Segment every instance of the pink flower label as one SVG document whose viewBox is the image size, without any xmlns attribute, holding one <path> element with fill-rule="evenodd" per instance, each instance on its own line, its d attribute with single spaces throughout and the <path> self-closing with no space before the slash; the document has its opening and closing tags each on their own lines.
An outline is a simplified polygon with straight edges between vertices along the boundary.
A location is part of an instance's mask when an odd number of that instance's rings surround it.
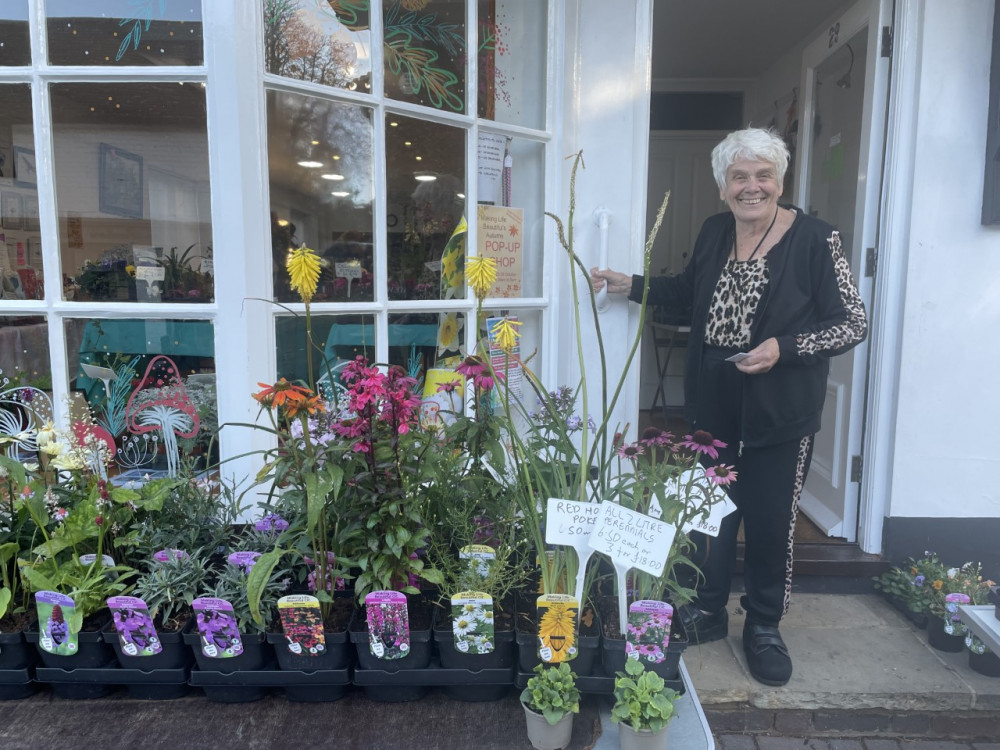
<svg viewBox="0 0 1000 750">
<path fill-rule="evenodd" d="M 630 605 L 626 633 L 626 654 L 630 658 L 655 664 L 664 662 L 669 643 L 673 612 L 673 607 L 668 603 L 652 600 L 639 600 Z"/>
<path fill-rule="evenodd" d="M 382 590 L 369 593 L 365 600 L 371 654 L 380 659 L 399 659 L 408 655 L 410 648 L 410 637 L 406 596 L 400 592 Z"/>
</svg>

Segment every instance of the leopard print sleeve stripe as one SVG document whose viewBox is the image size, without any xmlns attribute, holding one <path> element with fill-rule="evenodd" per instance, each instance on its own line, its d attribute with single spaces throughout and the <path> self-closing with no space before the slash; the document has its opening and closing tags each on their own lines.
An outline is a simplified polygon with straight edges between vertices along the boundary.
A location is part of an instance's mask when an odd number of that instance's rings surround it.
<svg viewBox="0 0 1000 750">
<path fill-rule="evenodd" d="M 799 356 L 831 352 L 856 344 L 864 338 L 867 328 L 867 319 L 861 298 L 853 279 L 848 261 L 843 251 L 839 232 L 834 231 L 827 240 L 834 264 L 834 269 L 842 305 L 848 316 L 843 322 L 824 329 L 796 335 L 796 349 Z"/>
</svg>

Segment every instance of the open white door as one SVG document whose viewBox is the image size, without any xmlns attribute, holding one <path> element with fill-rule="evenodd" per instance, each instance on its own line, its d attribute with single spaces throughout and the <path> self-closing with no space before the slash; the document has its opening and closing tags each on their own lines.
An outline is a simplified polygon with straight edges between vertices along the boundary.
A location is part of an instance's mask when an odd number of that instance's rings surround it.
<svg viewBox="0 0 1000 750">
<path fill-rule="evenodd" d="M 861 0 L 828 28 L 803 52 L 802 97 L 803 105 L 797 150 L 795 204 L 839 228 L 844 248 L 867 309 L 871 309 L 872 279 L 865 276 L 866 257 L 876 244 L 889 58 L 881 56 L 882 26 L 891 24 L 880 0 Z M 800 504 L 801 510 L 830 536 L 842 537 L 854 543 L 857 537 L 859 476 L 852 477 L 852 458 L 861 454 L 863 430 L 863 408 L 867 345 L 863 344 L 848 353 L 832 359 L 821 431 L 816 436 L 813 461 Z"/>
</svg>

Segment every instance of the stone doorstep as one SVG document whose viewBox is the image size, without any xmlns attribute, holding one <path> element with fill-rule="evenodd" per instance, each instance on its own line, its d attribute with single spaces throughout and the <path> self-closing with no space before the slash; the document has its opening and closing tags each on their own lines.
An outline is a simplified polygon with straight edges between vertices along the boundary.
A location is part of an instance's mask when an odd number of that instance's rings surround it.
<svg viewBox="0 0 1000 750">
<path fill-rule="evenodd" d="M 877 738 L 946 739 L 970 741 L 995 741 L 1000 735 L 1000 711 L 909 711 L 895 712 L 871 710 L 831 710 L 761 709 L 742 704 L 717 704 L 703 707 L 709 726 L 715 736 L 728 734 L 773 736 L 795 738 L 845 738 L 856 737 Z"/>
</svg>

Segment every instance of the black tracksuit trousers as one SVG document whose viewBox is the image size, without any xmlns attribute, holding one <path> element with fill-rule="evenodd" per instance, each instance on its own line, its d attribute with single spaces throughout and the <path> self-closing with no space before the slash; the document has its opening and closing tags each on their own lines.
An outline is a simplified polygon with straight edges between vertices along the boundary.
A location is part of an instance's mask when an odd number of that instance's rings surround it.
<svg viewBox="0 0 1000 750">
<path fill-rule="evenodd" d="M 737 478 L 727 489 L 737 509 L 723 520 L 718 537 L 710 537 L 698 532 L 690 534 L 697 547 L 691 558 L 705 576 L 697 587 L 696 607 L 713 614 L 727 605 L 735 563 L 738 531 L 742 519 L 745 539 L 744 581 L 746 593 L 741 602 L 750 619 L 759 624 L 776 625 L 787 610 L 791 586 L 793 536 L 798 503 L 812 456 L 813 436 L 761 447 L 743 447 L 740 455 L 743 380 L 754 376 L 740 373 L 733 364 L 723 360 L 734 351 L 706 346 L 703 357 L 701 393 L 713 394 L 700 403 L 695 429 L 705 430 L 728 445 L 720 450 L 718 461 L 705 456 L 702 463 L 707 466 L 721 463 L 735 467 Z"/>
</svg>

